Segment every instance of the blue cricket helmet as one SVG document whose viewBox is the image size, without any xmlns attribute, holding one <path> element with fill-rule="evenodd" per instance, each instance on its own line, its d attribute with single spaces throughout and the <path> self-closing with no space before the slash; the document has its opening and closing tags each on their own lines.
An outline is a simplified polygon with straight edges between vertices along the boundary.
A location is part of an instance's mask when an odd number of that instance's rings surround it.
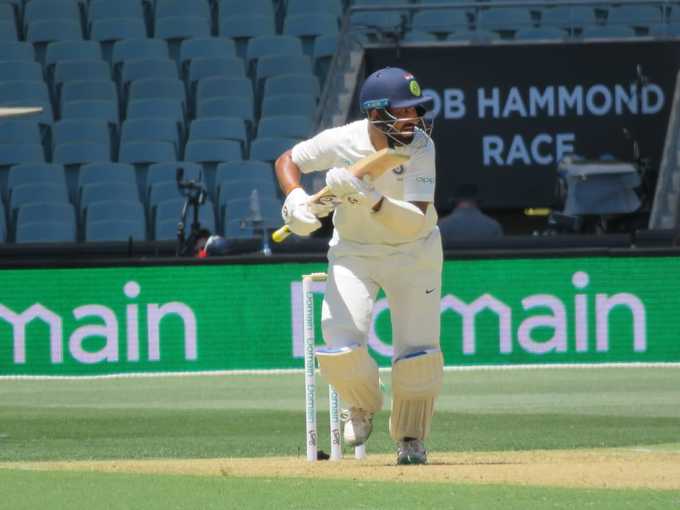
<svg viewBox="0 0 680 510">
<path fill-rule="evenodd" d="M 359 99 L 361 111 L 366 112 L 372 109 L 385 109 L 393 107 L 400 108 L 415 106 L 425 109 L 431 106 L 432 98 L 428 96 L 423 96 L 420 86 L 412 74 L 404 69 L 393 67 L 387 67 L 376 71 L 367 77 L 362 86 Z"/>
</svg>

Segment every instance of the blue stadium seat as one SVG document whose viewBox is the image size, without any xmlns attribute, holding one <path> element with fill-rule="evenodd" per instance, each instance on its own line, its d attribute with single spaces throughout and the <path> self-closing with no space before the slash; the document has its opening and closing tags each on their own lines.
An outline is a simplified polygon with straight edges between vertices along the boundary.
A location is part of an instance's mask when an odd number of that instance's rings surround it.
<svg viewBox="0 0 680 510">
<path fill-rule="evenodd" d="M 19 103 L 26 105 L 31 105 L 35 102 L 50 102 L 50 96 L 46 85 L 43 81 L 31 80 L 29 81 L 0 81 L 0 103 L 4 104 Z"/>
<path fill-rule="evenodd" d="M 312 59 L 313 71 L 314 73 L 321 83 L 325 83 L 326 78 L 333 58 L 337 50 L 337 35 L 321 35 L 315 39 L 312 54 Z"/>
<path fill-rule="evenodd" d="M 178 62 L 179 58 L 179 49 L 183 40 L 199 37 L 209 37 L 211 34 L 210 17 L 206 18 L 185 14 L 181 16 L 167 17 L 156 19 L 155 26 L 155 37 L 164 39 L 168 42 L 171 58 Z M 192 3 L 192 14 L 194 6 Z"/>
<path fill-rule="evenodd" d="M 175 146 L 172 142 L 152 141 L 135 142 L 131 141 L 121 141 L 118 160 L 124 163 L 128 163 L 134 165 L 136 170 L 139 195 L 140 198 L 144 197 L 147 178 L 148 168 L 151 164 L 178 160 Z"/>
<path fill-rule="evenodd" d="M 419 30 L 407 30 L 403 37 L 402 42 L 432 42 L 441 40 L 437 36 L 428 32 L 423 32 Z M 317 72 L 315 67 L 313 72 Z"/>
<path fill-rule="evenodd" d="M 259 215 L 259 219 L 264 220 L 265 226 L 269 228 L 276 227 L 280 224 L 280 220 L 282 201 L 277 199 L 260 197 L 256 190 L 253 192 L 258 197 L 256 201 L 253 196 L 243 198 L 227 200 L 223 203 L 218 204 L 218 210 L 221 220 L 221 225 L 226 226 L 228 222 L 236 220 L 248 223 L 255 219 L 255 214 Z M 259 211 L 255 208 L 259 206 Z"/>
<path fill-rule="evenodd" d="M 656 24 L 650 27 L 649 31 L 649 35 L 654 37 L 661 38 L 673 38 L 680 37 L 680 22 L 673 22 L 669 23 Z"/>
<path fill-rule="evenodd" d="M 272 164 L 264 161 L 251 160 L 242 161 L 232 161 L 218 165 L 216 175 L 216 182 L 221 183 L 228 180 L 246 180 L 250 179 L 259 180 L 274 180 L 274 172 Z"/>
<path fill-rule="evenodd" d="M 76 229 L 74 224 L 50 221 L 39 221 L 41 222 L 23 223 L 18 226 L 16 234 L 16 243 L 38 243 L 57 242 L 61 243 L 68 242 L 74 242 L 77 240 L 76 235 Z"/>
<path fill-rule="evenodd" d="M 264 81 L 272 77 L 285 74 L 313 74 L 310 57 L 306 56 L 267 56 L 258 59 L 256 69 L 256 96 L 259 97 L 264 89 Z"/>
<path fill-rule="evenodd" d="M 364 35 L 368 40 L 368 42 L 380 42 L 384 40 L 384 34 L 390 34 L 399 33 L 405 25 L 406 14 L 393 11 L 373 11 L 365 12 L 355 12 L 351 14 L 349 30 L 354 33 L 359 33 Z"/>
<path fill-rule="evenodd" d="M 572 30 L 577 29 L 581 29 L 587 26 L 593 26 L 597 24 L 597 20 L 595 12 L 592 6 L 583 6 L 576 5 L 572 6 L 558 6 L 546 9 L 541 12 L 541 18 L 540 25 L 546 27 L 546 26 Z"/>
<path fill-rule="evenodd" d="M 98 162 L 96 163 L 91 163 L 81 166 L 78 177 L 78 198 L 77 202 L 80 204 L 83 188 L 92 184 L 103 183 L 122 183 L 128 187 L 137 190 L 137 179 L 134 167 L 128 164 L 113 162 Z"/>
<path fill-rule="evenodd" d="M 478 12 L 476 20 L 476 26 L 481 29 L 502 32 L 511 32 L 513 33 L 522 28 L 531 28 L 534 23 L 529 9 L 525 7 L 501 7 L 497 6 Z"/>
<path fill-rule="evenodd" d="M 477 30 L 460 30 L 449 34 L 446 38 L 447 41 L 453 41 L 468 42 L 478 44 L 483 44 L 500 39 L 500 35 L 498 33 L 486 30 L 479 29 Z"/>
<path fill-rule="evenodd" d="M 441 37 L 445 37 L 449 33 L 461 28 L 467 29 L 469 25 L 469 21 L 467 13 L 462 10 L 429 10 L 417 12 L 413 15 L 412 26 L 413 30 L 435 34 Z"/>
<path fill-rule="evenodd" d="M 251 79 L 243 77 L 229 77 L 217 76 L 199 80 L 196 87 L 195 99 L 197 103 L 210 99 L 217 98 L 239 97 L 244 99 L 254 105 L 254 96 Z"/>
<path fill-rule="evenodd" d="M 286 15 L 288 16 L 313 13 L 328 13 L 334 15 L 339 19 L 343 13 L 343 5 L 342 0 L 288 0 L 286 4 Z"/>
<path fill-rule="evenodd" d="M 250 151 L 250 159 L 261 161 L 273 162 L 284 152 L 294 146 L 299 140 L 295 139 L 281 137 L 279 138 L 257 138 L 252 141 Z"/>
<path fill-rule="evenodd" d="M 61 115 L 61 119 L 78 119 L 103 120 L 108 122 L 117 127 L 119 122 L 118 103 L 114 100 L 78 100 L 76 101 L 70 101 L 63 104 Z"/>
<path fill-rule="evenodd" d="M 219 116 L 240 118 L 244 120 L 249 130 L 252 129 L 255 120 L 254 111 L 254 106 L 252 100 L 241 97 L 216 97 L 218 98 L 207 99 L 198 103 L 197 108 L 197 118 L 212 117 Z"/>
<path fill-rule="evenodd" d="M 0 144 L 17 144 L 26 143 L 39 145 L 43 143 L 43 134 L 38 123 L 33 121 L 9 119 L 3 119 L 0 123 Z"/>
<path fill-rule="evenodd" d="M 313 74 L 306 73 L 302 74 L 292 74 L 280 74 L 267 79 L 264 85 L 264 97 L 286 94 L 308 94 L 318 98 L 320 95 L 320 86 L 319 79 Z"/>
<path fill-rule="evenodd" d="M 249 178 L 247 179 L 235 180 L 229 179 L 220 182 L 218 186 L 218 203 L 223 204 L 230 200 L 242 198 L 250 196 L 253 190 L 257 190 L 259 197 L 270 199 L 277 199 L 277 188 L 272 178 L 267 179 L 257 178 Z"/>
<path fill-rule="evenodd" d="M 103 161 L 109 161 L 112 153 L 112 137 L 113 135 L 111 126 L 106 120 L 66 119 L 53 123 L 52 130 L 52 152 L 57 146 L 70 143 L 89 142 L 104 145 L 108 148 L 109 157 Z"/>
<path fill-rule="evenodd" d="M 26 36 L 26 40 L 33 44 L 36 53 L 36 57 L 39 62 L 43 62 L 47 45 L 52 42 L 58 41 L 79 40 L 83 39 L 82 29 L 79 21 L 59 20 L 45 20 L 30 23 L 27 29 Z"/>
<path fill-rule="evenodd" d="M 184 203 L 183 199 L 173 199 L 159 202 L 155 207 L 154 218 L 154 240 L 173 240 L 177 238 L 177 229 L 180 216 Z M 215 212 L 213 203 L 208 200 L 199 208 L 198 218 L 202 228 L 208 229 L 210 232 L 217 233 L 216 227 Z M 187 215 L 187 230 L 193 221 L 193 208 L 190 208 Z"/>
<path fill-rule="evenodd" d="M 146 78 L 132 81 L 129 86 L 127 101 L 131 101 L 135 100 L 156 98 L 161 99 L 169 99 L 181 102 L 183 109 L 186 113 L 187 105 L 186 91 L 183 82 L 174 78 Z"/>
<path fill-rule="evenodd" d="M 243 156 L 241 144 L 237 141 L 223 140 L 190 140 L 186 143 L 184 160 L 200 163 L 203 168 L 203 179 L 210 196 L 214 198 L 216 194 L 216 183 L 215 178 L 217 165 L 224 162 L 242 160 Z"/>
<path fill-rule="evenodd" d="M 146 240 L 146 231 L 144 219 L 140 218 L 137 220 L 119 220 L 115 219 L 111 220 L 92 222 L 88 222 L 85 227 L 85 242 L 99 242 L 128 241 L 131 239 L 135 241 L 142 241 Z"/>
<path fill-rule="evenodd" d="M 153 78 L 178 79 L 179 77 L 175 62 L 169 59 L 143 59 L 134 59 L 125 61 L 121 66 L 120 83 L 121 87 L 128 87 L 130 82 L 137 80 Z"/>
<path fill-rule="evenodd" d="M 0 145 L 0 170 L 6 170 L 11 166 L 22 163 L 30 163 L 45 162 L 45 157 L 44 150 L 42 145 L 38 144 L 20 143 L 22 144 L 12 144 Z"/>
<path fill-rule="evenodd" d="M 258 236 L 252 223 L 236 219 L 227 222 L 223 229 L 223 234 L 226 239 L 236 239 L 257 237 Z"/>
<path fill-rule="evenodd" d="M 14 6 L 10 3 L 2 3 L 0 6 L 0 20 L 5 21 L 10 21 L 16 23 L 17 17 L 18 19 L 17 12 Z"/>
<path fill-rule="evenodd" d="M 299 139 L 305 139 L 312 135 L 313 127 L 313 123 L 310 117 L 302 115 L 278 115 L 269 117 L 262 117 L 258 123 L 257 132 L 257 138 L 271 137 L 275 138 L 279 137 Z"/>
<path fill-rule="evenodd" d="M 99 20 L 126 18 L 131 18 L 144 19 L 144 8 L 141 0 L 117 0 L 113 2 L 110 0 L 91 0 L 88 5 L 87 11 L 87 15 L 89 23 Z"/>
<path fill-rule="evenodd" d="M 86 224 L 96 222 L 112 220 L 118 220 L 137 221 L 141 218 L 146 225 L 145 209 L 142 203 L 134 198 L 126 200 L 107 200 L 90 203 L 83 211 L 83 217 Z"/>
<path fill-rule="evenodd" d="M 159 60 L 163 61 L 169 59 L 169 52 L 167 42 L 161 39 L 154 39 L 143 38 L 139 39 L 125 39 L 116 41 L 113 45 L 112 50 L 111 63 L 117 69 L 115 74 L 119 75 L 121 70 L 120 68 L 124 62 L 132 60 Z"/>
<path fill-rule="evenodd" d="M 4 43 L 7 42 L 18 42 L 19 38 L 16 25 L 13 21 L 7 20 L 0 20 L 0 42 Z"/>
<path fill-rule="evenodd" d="M 203 182 L 203 170 L 200 164 L 184 161 L 179 161 L 175 162 L 171 162 L 155 163 L 149 166 L 147 174 L 147 179 L 145 187 L 145 196 L 149 196 L 151 187 L 154 183 L 163 182 L 176 182 L 178 170 L 181 169 L 182 175 L 182 180 L 188 181 L 192 180 L 198 182 Z"/>
<path fill-rule="evenodd" d="M 8 228 L 7 221 L 5 215 L 5 211 L 4 204 L 0 202 L 0 243 L 5 243 L 8 239 Z"/>
<path fill-rule="evenodd" d="M 101 48 L 96 41 L 76 40 L 70 40 L 68 41 L 56 41 L 48 44 L 45 51 L 44 65 L 47 71 L 48 77 L 51 72 L 53 67 L 57 62 L 71 60 L 102 60 Z"/>
<path fill-rule="evenodd" d="M 124 181 L 109 182 L 103 181 L 101 182 L 95 182 L 83 185 L 80 190 L 79 201 L 79 214 L 82 219 L 85 210 L 93 203 L 111 200 L 121 202 L 132 200 L 133 201 L 138 200 L 138 192 L 135 184 Z"/>
<path fill-rule="evenodd" d="M 152 142 L 156 141 L 172 143 L 175 149 L 175 159 L 181 155 L 182 136 L 180 127 L 175 120 L 167 118 L 157 117 L 159 118 L 139 118 L 127 119 L 122 123 L 120 139 L 121 143 L 130 141 L 145 142 Z"/>
<path fill-rule="evenodd" d="M 111 80 L 111 73 L 109 65 L 103 60 L 68 60 L 66 61 L 57 61 L 54 67 L 53 81 L 52 85 L 56 97 L 60 94 L 61 88 L 65 82 L 74 81 L 104 81 Z"/>
<path fill-rule="evenodd" d="M 43 76 L 42 69 L 39 63 L 26 61 L 0 61 L 0 75 L 3 82 L 10 81 L 43 81 Z"/>
<path fill-rule="evenodd" d="M 224 37 L 199 37 L 184 39 L 181 44 L 179 50 L 179 62 L 181 71 L 185 74 L 190 61 L 195 58 L 220 57 L 227 58 L 236 57 L 236 46 L 232 39 Z"/>
<path fill-rule="evenodd" d="M 662 13 L 659 7 L 655 6 L 631 5 L 624 5 L 609 9 L 607 16 L 607 25 L 612 26 L 617 26 L 631 27 L 637 29 L 646 29 L 651 26 L 662 21 Z"/>
<path fill-rule="evenodd" d="M 266 35 L 262 36 L 254 37 L 248 41 L 246 51 L 246 62 L 248 74 L 254 76 L 256 61 L 263 56 L 282 55 L 292 55 L 296 56 L 303 55 L 303 48 L 301 40 L 297 37 L 293 35 Z"/>
<path fill-rule="evenodd" d="M 303 51 L 306 55 L 311 56 L 313 52 L 314 42 L 316 38 L 322 35 L 333 35 L 338 33 L 338 20 L 336 15 L 331 13 L 308 13 L 310 14 L 291 15 L 287 16 L 284 21 L 283 32 L 284 34 L 298 37 L 302 41 Z"/>
<path fill-rule="evenodd" d="M 248 143 L 248 136 L 244 119 L 234 117 L 205 117 L 191 121 L 188 140 L 233 140 L 238 141 L 241 145 L 242 152 L 245 154 Z"/>
<path fill-rule="evenodd" d="M 272 35 L 276 34 L 275 23 L 275 19 L 273 15 L 254 14 L 241 14 L 227 17 L 220 17 L 219 21 L 219 35 L 232 38 L 236 45 L 237 55 L 244 59 L 248 42 L 250 38 L 266 35 Z"/>
<path fill-rule="evenodd" d="M 32 0 L 25 5 L 23 13 L 24 26 L 28 26 L 37 21 L 48 21 L 67 20 L 81 23 L 81 13 L 77 2 L 73 0 Z"/>
<path fill-rule="evenodd" d="M 8 41 L 3 38 L 2 33 L 3 29 L 2 20 L 0 20 L 0 41 L 3 41 L 0 45 L 0 61 L 35 61 L 35 52 L 33 47 L 30 43 L 23 41 Z"/>
<path fill-rule="evenodd" d="M 63 186 L 51 183 L 39 182 L 33 182 L 14 187 L 9 197 L 9 205 L 8 209 L 10 222 L 15 222 L 16 218 L 16 213 L 19 207 L 32 203 L 46 202 L 69 203 L 67 188 Z"/>
<path fill-rule="evenodd" d="M 624 26 L 611 25 L 609 26 L 597 26 L 585 27 L 582 32 L 581 37 L 584 39 L 607 39 L 628 38 L 635 37 L 635 31 L 631 28 Z"/>
<path fill-rule="evenodd" d="M 78 175 L 80 167 L 85 164 L 95 162 L 105 162 L 111 160 L 111 149 L 109 145 L 104 143 L 99 143 L 79 141 L 79 142 L 66 143 L 55 146 L 52 158 L 54 162 L 64 165 L 66 172 L 67 184 L 70 196 L 75 200 L 78 193 Z"/>
<path fill-rule="evenodd" d="M 129 101 L 127 108 L 127 119 L 142 118 L 170 118 L 180 124 L 183 134 L 184 130 L 184 112 L 182 102 L 176 99 L 138 99 Z"/>
<path fill-rule="evenodd" d="M 218 0 L 218 19 L 229 18 L 236 16 L 247 15 L 259 15 L 267 17 L 273 17 L 275 14 L 273 4 L 271 0 L 250 0 L 247 2 L 243 2 L 243 0 Z"/>
<path fill-rule="evenodd" d="M 187 17 L 187 15 L 207 19 L 211 19 L 211 9 L 208 1 L 204 0 L 192 0 L 190 7 L 189 9 L 185 0 L 155 0 L 154 5 L 154 17 L 157 23 L 161 19 L 171 17 Z"/>
<path fill-rule="evenodd" d="M 195 91 L 196 82 L 207 78 L 218 77 L 232 78 L 245 77 L 245 70 L 243 60 L 237 57 L 201 57 L 192 59 L 189 65 L 187 78 L 187 82 L 193 91 Z"/>
<path fill-rule="evenodd" d="M 114 82 L 110 80 L 104 80 L 92 81 L 88 80 L 86 81 L 75 81 L 65 82 L 62 86 L 59 102 L 60 111 L 63 111 L 63 105 L 68 102 L 86 100 L 97 100 L 110 101 L 118 104 L 119 100 L 116 86 Z"/>
<path fill-rule="evenodd" d="M 118 18 L 114 19 L 99 19 L 92 22 L 90 30 L 89 38 L 96 41 L 100 42 L 104 59 L 111 63 L 112 57 L 112 50 L 115 42 L 122 39 L 141 39 L 147 37 L 147 28 L 144 20 L 137 18 Z"/>
<path fill-rule="evenodd" d="M 52 163 L 26 163 L 16 165 L 10 168 L 7 178 L 7 184 L 6 194 L 2 195 L 6 198 L 11 195 L 13 190 L 20 186 L 37 183 L 45 183 L 60 187 L 66 190 L 67 188 L 66 174 L 63 165 Z"/>
<path fill-rule="evenodd" d="M 25 225 L 36 224 L 51 224 L 55 223 L 67 226 L 67 230 L 68 234 L 65 240 L 74 241 L 77 228 L 77 223 L 75 209 L 73 205 L 69 203 L 49 202 L 34 202 L 19 207 L 16 214 L 15 238 L 17 238 L 17 242 L 35 242 L 41 240 L 62 240 L 50 237 L 46 230 L 38 229 L 34 227 L 25 227 Z M 36 232 L 40 232 L 42 235 L 35 237 Z"/>
<path fill-rule="evenodd" d="M 555 27 L 537 27 L 535 28 L 521 29 L 516 32 L 514 36 L 515 40 L 562 40 L 567 37 L 567 33 L 559 28 Z"/>
<path fill-rule="evenodd" d="M 316 100 L 314 96 L 309 94 L 287 94 L 283 95 L 278 95 L 263 97 L 262 104 L 261 117 L 281 115 L 299 115 L 311 118 L 315 115 L 316 109 Z"/>
<path fill-rule="evenodd" d="M 148 191 L 147 204 L 150 219 L 156 218 L 156 208 L 160 203 L 171 200 L 184 200 L 184 197 L 175 180 L 164 180 L 150 183 Z"/>
</svg>

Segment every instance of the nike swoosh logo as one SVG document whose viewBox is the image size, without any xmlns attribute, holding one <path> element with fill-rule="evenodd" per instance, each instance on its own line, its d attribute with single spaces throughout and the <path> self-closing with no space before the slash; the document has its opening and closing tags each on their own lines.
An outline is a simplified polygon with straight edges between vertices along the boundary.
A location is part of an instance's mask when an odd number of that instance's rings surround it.
<svg viewBox="0 0 680 510">
<path fill-rule="evenodd" d="M 430 294 L 430 293 L 434 292 L 435 288 L 431 289 L 426 289 L 426 294 Z"/>
</svg>

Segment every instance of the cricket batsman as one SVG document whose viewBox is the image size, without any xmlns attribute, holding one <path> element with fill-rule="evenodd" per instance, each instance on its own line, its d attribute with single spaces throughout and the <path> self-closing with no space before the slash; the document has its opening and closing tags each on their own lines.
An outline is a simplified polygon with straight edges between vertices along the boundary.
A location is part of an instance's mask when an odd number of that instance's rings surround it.
<svg viewBox="0 0 680 510">
<path fill-rule="evenodd" d="M 393 396 L 389 426 L 390 434 L 397 444 L 397 464 L 423 464 L 428 461 L 424 442 L 430 432 L 435 400 L 442 387 L 443 359 L 439 344 L 442 247 L 434 205 L 435 181 L 435 146 L 430 136 L 431 128 L 423 118 L 432 99 L 423 95 L 416 79 L 406 70 L 388 67 L 375 72 L 366 79 L 360 90 L 360 107 L 366 118 L 324 131 L 281 154 L 275 164 L 277 179 L 286 197 L 282 212 L 283 219 L 293 233 L 306 237 L 321 226 L 319 219 L 333 211 L 333 232 L 328 253 L 327 285 L 322 308 L 322 329 L 326 347 L 317 351 L 321 373 L 349 408 L 342 414 L 345 422 L 343 438 L 350 447 L 363 444 L 371 434 L 373 415 L 383 407 L 377 364 L 368 353 L 367 344 L 374 303 L 379 290 L 384 289 L 391 312 L 393 339 L 392 380 Z M 347 170 L 349 166 L 385 147 L 410 156 L 405 163 L 373 180 L 359 179 Z M 300 183 L 301 173 L 328 170 L 325 183 L 340 202 L 335 204 L 310 204 L 309 196 Z"/>
</svg>

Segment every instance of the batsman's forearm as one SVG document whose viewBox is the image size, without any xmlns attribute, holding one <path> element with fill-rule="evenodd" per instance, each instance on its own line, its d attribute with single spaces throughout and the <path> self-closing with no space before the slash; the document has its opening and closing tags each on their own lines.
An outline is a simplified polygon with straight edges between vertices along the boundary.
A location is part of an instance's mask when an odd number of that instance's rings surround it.
<svg viewBox="0 0 680 510">
<path fill-rule="evenodd" d="M 297 165 L 291 160 L 291 152 L 289 149 L 277 159 L 275 163 L 275 172 L 279 185 L 285 196 L 286 196 L 294 189 L 300 187 L 301 172 Z"/>
<path fill-rule="evenodd" d="M 391 198 L 385 196 L 381 201 L 379 209 L 374 213 L 373 218 L 388 228 L 404 236 L 412 236 L 418 233 L 424 225 L 426 220 L 426 216 L 422 210 L 417 206 L 408 202 Z"/>
</svg>

